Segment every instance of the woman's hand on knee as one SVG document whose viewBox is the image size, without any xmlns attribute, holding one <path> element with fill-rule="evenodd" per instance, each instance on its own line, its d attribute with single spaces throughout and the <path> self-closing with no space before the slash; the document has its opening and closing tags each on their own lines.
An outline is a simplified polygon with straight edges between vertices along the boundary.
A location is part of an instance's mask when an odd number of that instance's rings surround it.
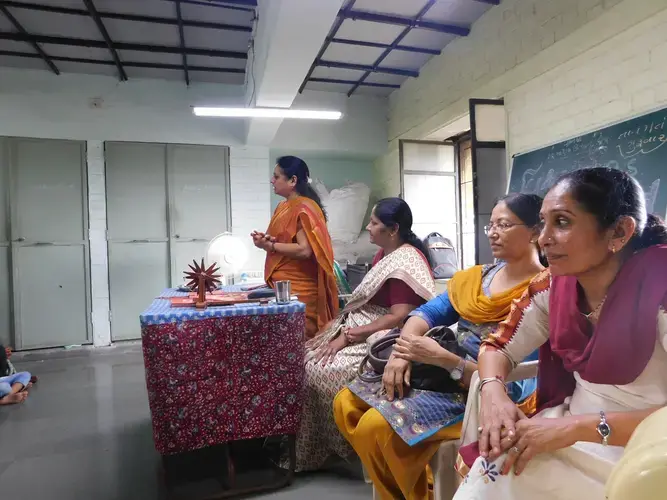
<svg viewBox="0 0 667 500">
<path fill-rule="evenodd" d="M 336 338 L 324 344 L 316 353 L 314 363 L 321 363 L 322 367 L 333 362 L 336 354 L 349 344 L 345 335 L 339 334 Z"/>
<path fill-rule="evenodd" d="M 493 460 L 512 447 L 516 439 L 516 431 L 515 426 L 516 422 L 526 418 L 525 416 L 508 396 L 501 384 L 493 383 L 485 386 L 482 390 L 479 418 L 479 448 L 481 456 L 488 457 Z"/>
</svg>

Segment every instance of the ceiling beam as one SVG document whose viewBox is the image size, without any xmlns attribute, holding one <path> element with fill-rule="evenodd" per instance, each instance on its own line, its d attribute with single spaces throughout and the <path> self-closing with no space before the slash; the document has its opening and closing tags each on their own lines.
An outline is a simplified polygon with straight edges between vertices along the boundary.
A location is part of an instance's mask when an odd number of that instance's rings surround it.
<svg viewBox="0 0 667 500">
<path fill-rule="evenodd" d="M 354 85 L 358 83 L 358 82 L 354 80 L 350 80 L 327 78 L 310 78 L 308 82 L 328 83 L 350 85 Z M 371 82 L 366 82 L 366 81 L 359 84 L 363 86 L 383 88 L 391 88 L 396 89 L 401 87 L 397 84 L 391 84 Z"/>
<path fill-rule="evenodd" d="M 183 71 L 184 67 L 180 65 L 176 64 L 141 62 L 124 61 L 123 65 L 127 67 L 174 70 Z M 50 56 L 50 58 L 57 61 L 112 66 L 116 64 L 111 60 L 105 60 L 59 56 Z M 188 67 L 190 71 L 243 74 L 246 71 L 242 68 L 229 68 L 189 65 Z M 38 54 L 23 52 L 0 50 L 0 56 L 4 56 L 36 59 L 41 57 Z"/>
<path fill-rule="evenodd" d="M 93 0 L 83 0 L 84 3 L 103 38 L 106 44 L 119 73 L 119 77 L 121 81 L 127 81 L 128 79 L 127 75 L 121 63 L 120 58 L 106 29 L 94 5 Z"/>
<path fill-rule="evenodd" d="M 235 2 L 227 2 L 227 6 L 223 3 L 217 3 L 210 0 L 181 0 L 182 3 L 187 4 L 202 6 L 211 7 L 216 7 L 231 10 L 250 12 L 255 12 L 255 8 L 253 7 L 230 5 L 228 5 Z M 164 0 L 174 2 L 177 0 Z"/>
<path fill-rule="evenodd" d="M 179 32 L 179 36 L 180 46 L 182 50 L 182 61 L 184 70 L 184 74 L 186 85 L 188 86 L 190 85 L 190 81 L 188 69 L 187 56 L 185 52 L 185 42 L 183 24 L 181 9 L 181 4 L 179 0 L 175 2 Z"/>
<path fill-rule="evenodd" d="M 35 41 L 29 42 L 37 52 L 37 56 L 43 60 L 47 65 L 56 75 L 61 74 L 59 70 L 53 62 L 53 61 Z M 0 10 L 7 18 L 18 31 L 23 34 L 29 36 L 29 33 L 25 29 L 20 23 L 11 13 L 4 5 L 0 5 Z"/>
<path fill-rule="evenodd" d="M 331 43 L 347 44 L 348 45 L 369 47 L 386 49 L 391 47 L 391 44 L 347 39 L 334 37 L 330 39 Z M 420 53 L 434 55 L 440 55 L 442 50 L 403 45 L 398 45 L 392 50 L 406 51 L 404 52 Z"/>
<path fill-rule="evenodd" d="M 430 21 L 420 20 L 398 16 L 355 10 L 344 11 L 346 12 L 341 11 L 339 15 L 345 19 L 360 20 L 364 21 L 423 29 L 460 36 L 468 36 L 470 32 L 470 27 L 461 26 Z"/>
<path fill-rule="evenodd" d="M 332 68 L 346 69 L 371 72 L 376 73 L 382 73 L 410 77 L 418 77 L 419 73 L 418 71 L 399 68 L 387 67 L 378 67 L 367 65 L 349 63 L 334 61 L 318 60 L 318 66 L 322 66 Z"/>
<path fill-rule="evenodd" d="M 100 48 L 107 48 L 106 42 L 99 40 L 95 40 L 65 37 L 56 36 L 16 33 L 0 32 L 0 40 L 8 40 L 24 42 L 33 42 L 69 46 Z M 135 43 L 117 42 L 112 42 L 113 49 L 155 53 L 160 53 L 179 54 L 183 53 L 183 49 L 179 47 Z M 247 60 L 247 53 L 241 52 L 186 47 L 184 52 L 190 55 L 200 55 L 205 56 Z"/>
<path fill-rule="evenodd" d="M 407 26 L 395 39 L 389 47 L 377 58 L 372 67 L 373 69 L 377 69 L 384 60 L 412 30 L 412 26 Z M 422 19 L 435 4 L 436 0 L 428 0 L 424 6 L 423 6 L 412 21 L 416 23 L 420 22 Z M 349 98 L 358 88 L 371 74 L 374 70 L 368 70 L 363 74 L 359 80 L 347 93 Z"/>
<path fill-rule="evenodd" d="M 208 0 L 208 2 L 215 5 L 222 4 L 226 4 L 239 5 L 251 7 L 257 7 L 257 0 Z"/>
<path fill-rule="evenodd" d="M 0 0 L 0 5 L 13 8 L 34 11 L 39 11 L 62 14 L 89 17 L 90 15 L 87 10 L 74 8 L 30 3 L 30 4 L 17 1 L 4 0 Z M 178 26 L 177 19 L 141 15 L 100 11 L 98 9 L 98 15 L 104 19 L 114 19 L 119 20 Z M 182 20 L 183 27 L 214 29 L 231 31 L 252 32 L 252 26 L 247 26 L 195 20 Z"/>
<path fill-rule="evenodd" d="M 347 0 L 347 2 L 341 10 L 333 25 L 330 30 L 329 34 L 325 40 L 317 55 L 299 88 L 298 93 L 301 94 L 304 89 L 306 84 L 311 77 L 314 71 L 330 44 L 332 39 L 337 33 L 345 19 L 340 13 L 345 13 L 351 10 L 357 0 Z"/>
</svg>

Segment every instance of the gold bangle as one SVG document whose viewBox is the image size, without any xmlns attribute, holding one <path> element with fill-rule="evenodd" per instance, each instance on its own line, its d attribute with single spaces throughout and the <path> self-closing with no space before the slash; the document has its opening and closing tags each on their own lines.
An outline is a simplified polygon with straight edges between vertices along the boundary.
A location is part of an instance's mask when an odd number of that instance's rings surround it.
<svg viewBox="0 0 667 500">
<path fill-rule="evenodd" d="M 501 383 L 506 393 L 506 395 L 508 391 L 504 381 L 501 377 L 488 377 L 490 378 L 485 378 L 481 379 L 479 389 L 480 394 L 484 386 L 485 385 L 492 382 L 497 382 Z"/>
</svg>

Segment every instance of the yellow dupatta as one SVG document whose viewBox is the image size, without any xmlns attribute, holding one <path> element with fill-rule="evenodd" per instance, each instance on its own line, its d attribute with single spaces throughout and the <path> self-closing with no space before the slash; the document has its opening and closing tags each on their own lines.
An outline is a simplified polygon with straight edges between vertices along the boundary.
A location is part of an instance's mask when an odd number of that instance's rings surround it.
<svg viewBox="0 0 667 500">
<path fill-rule="evenodd" d="M 532 278 L 528 279 L 512 288 L 489 297 L 485 295 L 482 289 L 483 266 L 479 265 L 466 270 L 457 272 L 448 283 L 448 295 L 451 303 L 461 317 L 475 324 L 498 323 L 504 320 L 509 313 L 513 300 L 519 299 L 527 288 Z"/>
</svg>

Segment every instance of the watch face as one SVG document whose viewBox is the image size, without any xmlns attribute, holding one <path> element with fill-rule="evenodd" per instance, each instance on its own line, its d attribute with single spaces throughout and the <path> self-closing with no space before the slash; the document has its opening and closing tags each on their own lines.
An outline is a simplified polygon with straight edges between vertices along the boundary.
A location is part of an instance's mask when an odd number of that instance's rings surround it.
<svg viewBox="0 0 667 500">
<path fill-rule="evenodd" d="M 597 429 L 599 433 L 602 437 L 607 437 L 611 434 L 611 430 L 608 424 L 604 423 L 600 423 L 599 425 L 598 423 Z"/>
<path fill-rule="evenodd" d="M 463 374 L 458 368 L 449 373 L 452 380 L 457 381 L 461 379 Z"/>
</svg>

